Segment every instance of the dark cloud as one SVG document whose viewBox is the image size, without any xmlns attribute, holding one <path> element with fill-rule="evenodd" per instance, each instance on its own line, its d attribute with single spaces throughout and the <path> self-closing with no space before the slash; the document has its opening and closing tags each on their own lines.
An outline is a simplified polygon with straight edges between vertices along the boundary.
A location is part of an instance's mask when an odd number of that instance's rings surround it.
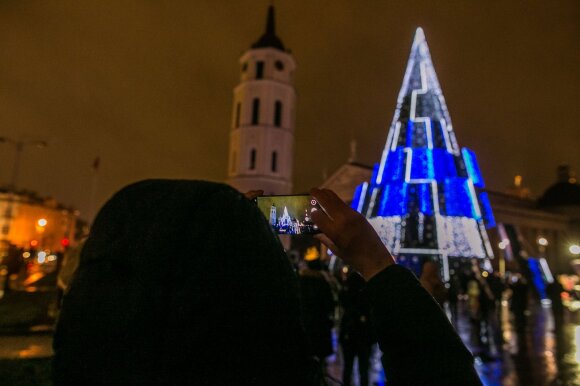
<svg viewBox="0 0 580 386">
<path fill-rule="evenodd" d="M 267 1 L 93 1 L 61 0 L 57 2 L 4 0 L 0 5 L 0 136 L 50 140 L 49 149 L 25 149 L 19 185 L 51 195 L 84 211 L 88 207 L 92 160 L 98 155 L 102 157 L 98 199 L 100 203 L 126 183 L 150 177 L 225 179 L 233 87 L 238 83 L 238 58 L 263 31 Z M 320 183 L 323 168 L 331 172 L 347 159 L 350 137 L 358 139 L 360 162 L 377 163 L 392 115 L 415 27 L 421 25 L 425 30 L 460 145 L 475 149 L 489 187 L 502 190 L 518 172 L 537 194 L 553 181 L 555 166 L 563 160 L 580 169 L 580 131 L 575 113 L 580 105 L 580 6 L 576 0 L 554 2 L 538 1 L 316 1 L 276 1 L 279 34 L 298 62 L 296 85 L 298 96 L 295 154 L 295 186 L 298 191 Z M 9 180 L 14 150 L 0 144 L 0 182 Z"/>
</svg>

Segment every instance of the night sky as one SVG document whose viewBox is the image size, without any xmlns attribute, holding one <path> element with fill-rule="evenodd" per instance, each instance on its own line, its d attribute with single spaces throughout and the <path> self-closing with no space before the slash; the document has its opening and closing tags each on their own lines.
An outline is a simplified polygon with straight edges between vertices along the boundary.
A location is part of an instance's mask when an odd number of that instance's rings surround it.
<svg viewBox="0 0 580 386">
<path fill-rule="evenodd" d="M 187 178 L 225 180 L 232 106 L 232 90 L 239 80 L 239 57 L 263 32 L 268 1 L 209 1 L 173 0 L 96 1 L 70 0 L 45 1 L 1 0 L 0 5 L 0 136 L 49 141 L 47 149 L 26 148 L 18 184 L 88 212 L 93 160 L 101 156 L 98 184 L 99 205 L 125 184 L 145 178 Z M 277 32 L 297 60 L 295 84 L 298 95 L 295 138 L 294 190 L 302 191 L 321 183 L 324 169 L 330 175 L 348 159 L 350 138 L 358 140 L 358 161 L 367 164 L 378 162 L 392 116 L 415 29 L 423 26 L 459 143 L 475 151 L 489 189 L 502 190 L 511 184 L 513 176 L 519 173 L 536 196 L 555 180 L 555 166 L 564 161 L 580 172 L 580 1 L 559 1 L 334 1 L 276 0 Z M 8 183 L 14 156 L 14 147 L 0 144 L 0 183 Z"/>
</svg>

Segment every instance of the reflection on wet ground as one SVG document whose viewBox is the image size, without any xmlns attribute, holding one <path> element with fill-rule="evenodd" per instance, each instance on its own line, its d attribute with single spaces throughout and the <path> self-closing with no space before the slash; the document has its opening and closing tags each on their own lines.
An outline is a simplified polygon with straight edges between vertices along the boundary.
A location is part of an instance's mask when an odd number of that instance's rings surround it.
<svg viewBox="0 0 580 386">
<path fill-rule="evenodd" d="M 52 356 L 52 334 L 33 334 L 31 335 L 14 336 L 4 335 L 0 335 L 0 359 L 17 359 L 40 358 L 48 357 Z"/>
<path fill-rule="evenodd" d="M 506 303 L 501 309 L 502 329 L 499 336 L 503 335 L 504 344 L 494 344 L 493 339 L 483 345 L 475 344 L 467 312 L 460 312 L 457 328 L 463 340 L 475 356 L 476 368 L 484 386 L 517 386 L 562 385 L 569 386 L 580 385 L 580 324 L 576 315 L 568 313 L 561 322 L 555 324 L 550 307 L 544 308 L 539 305 L 533 308 L 529 314 L 527 328 L 519 332 L 514 329 Z M 385 380 L 380 363 L 378 349 L 373 357 L 371 385 L 385 385 Z M 328 372 L 334 378 L 341 380 L 341 355 L 339 349 L 336 355 L 328 358 Z M 359 385 L 355 368 L 353 385 Z"/>
<path fill-rule="evenodd" d="M 503 347 L 495 347 L 491 343 L 490 351 L 493 358 L 476 357 L 476 367 L 484 384 L 488 386 L 502 385 L 509 386 L 564 385 L 580 385 L 579 352 L 580 327 L 574 314 L 567 314 L 561 322 L 555 324 L 551 309 L 539 306 L 533 308 L 528 316 L 528 327 L 520 331 L 516 331 L 510 321 L 507 306 L 502 308 L 502 323 L 504 342 Z M 473 352 L 477 355 L 479 348 L 473 346 L 469 340 L 465 338 L 465 332 L 460 326 L 461 336 Z"/>
</svg>

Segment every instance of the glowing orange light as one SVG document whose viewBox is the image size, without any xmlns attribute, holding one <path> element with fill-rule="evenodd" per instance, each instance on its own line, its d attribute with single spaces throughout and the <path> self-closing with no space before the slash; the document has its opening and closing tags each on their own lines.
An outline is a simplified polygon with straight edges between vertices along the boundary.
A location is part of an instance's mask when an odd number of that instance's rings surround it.
<svg viewBox="0 0 580 386">
<path fill-rule="evenodd" d="M 37 247 L 39 245 L 39 241 L 37 240 L 31 240 L 30 243 L 31 247 Z"/>
</svg>

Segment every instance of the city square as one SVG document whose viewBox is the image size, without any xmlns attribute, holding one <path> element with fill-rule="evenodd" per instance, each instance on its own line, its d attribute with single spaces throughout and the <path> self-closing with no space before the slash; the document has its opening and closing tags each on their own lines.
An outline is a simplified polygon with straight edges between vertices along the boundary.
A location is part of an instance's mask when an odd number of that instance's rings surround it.
<svg viewBox="0 0 580 386">
<path fill-rule="evenodd" d="M 0 73 L 5 85 L 2 109 L 0 197 L 0 384 L 12 385 L 97 383 L 389 385 L 405 384 L 580 385 L 580 292 L 580 187 L 575 173 L 579 160 L 580 135 L 570 111 L 578 104 L 578 42 L 577 3 L 531 4 L 528 16 L 516 2 L 487 5 L 415 2 L 407 9 L 395 4 L 337 2 L 331 5 L 185 2 L 105 5 L 89 1 L 54 5 L 6 3 L 0 7 L 0 19 L 16 31 L 2 44 L 13 59 Z M 46 15 L 46 20 L 27 32 L 36 15 Z M 470 17 L 485 20 L 479 27 L 468 22 Z M 390 30 L 379 19 L 391 20 Z"/>
</svg>

